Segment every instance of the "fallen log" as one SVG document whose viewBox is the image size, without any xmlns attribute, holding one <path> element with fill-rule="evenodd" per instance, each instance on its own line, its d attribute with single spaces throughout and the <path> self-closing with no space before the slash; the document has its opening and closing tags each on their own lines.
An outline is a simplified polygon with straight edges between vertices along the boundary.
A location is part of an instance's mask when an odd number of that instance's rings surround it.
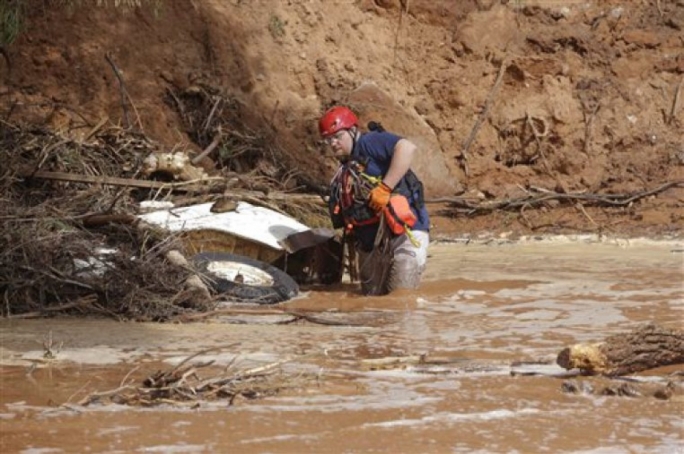
<svg viewBox="0 0 684 454">
<path fill-rule="evenodd" d="M 29 179 L 40 179 L 80 183 L 97 184 L 119 186 L 125 186 L 141 188 L 158 189 L 174 189 L 197 190 L 196 186 L 203 183 L 220 181 L 224 179 L 217 177 L 209 177 L 202 179 L 193 181 L 173 182 L 166 182 L 103 176 L 85 175 L 65 172 L 47 171 L 32 171 L 19 172 L 21 177 Z"/>
<path fill-rule="evenodd" d="M 221 177 L 209 177 L 193 181 L 169 182 L 113 177 L 78 174 L 74 173 L 50 171 L 36 171 L 26 170 L 19 173 L 22 178 L 47 180 L 129 187 L 204 193 L 200 198 L 204 203 L 206 197 L 205 193 L 211 192 L 212 186 L 220 187 L 231 183 L 232 179 Z M 326 202 L 321 196 L 312 194 L 291 193 L 272 191 L 267 194 L 263 192 L 237 188 L 230 188 L 225 191 L 232 199 L 243 200 L 253 203 L 258 200 L 281 202 L 293 202 L 310 203 L 325 206 Z"/>
<path fill-rule="evenodd" d="M 652 323 L 640 326 L 631 333 L 611 336 L 601 343 L 589 344 L 579 344 L 563 349 L 557 356 L 557 364 L 566 369 L 580 369 L 584 374 L 591 375 L 598 374 L 608 376 L 620 376 L 668 365 L 679 364 L 684 364 L 684 331 L 665 328 Z"/>
</svg>

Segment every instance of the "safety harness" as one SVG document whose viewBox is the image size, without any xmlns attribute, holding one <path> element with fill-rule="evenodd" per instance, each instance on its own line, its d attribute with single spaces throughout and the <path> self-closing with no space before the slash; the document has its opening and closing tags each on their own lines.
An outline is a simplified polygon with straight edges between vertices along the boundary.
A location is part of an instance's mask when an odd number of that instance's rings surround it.
<svg viewBox="0 0 684 454">
<path fill-rule="evenodd" d="M 379 222 L 379 215 L 372 210 L 367 204 L 368 195 L 375 185 L 370 179 L 362 177 L 363 173 L 363 166 L 354 160 L 341 165 L 331 182 L 330 212 L 334 228 L 344 227 L 348 232 L 356 226 L 368 225 Z"/>
<path fill-rule="evenodd" d="M 406 234 L 414 245 L 419 246 L 419 243 L 412 233 L 411 229 L 417 221 L 416 215 L 412 211 L 409 197 L 412 193 L 408 182 L 414 181 L 421 186 L 417 194 L 419 200 L 414 202 L 420 208 L 424 202 L 422 196 L 422 184 L 410 170 L 408 177 L 402 180 L 403 185 L 398 185 L 398 191 L 391 196 L 388 206 L 381 212 L 377 213 L 368 206 L 367 202 L 370 191 L 383 180 L 379 177 L 373 177 L 364 172 L 365 166 L 356 161 L 349 161 L 341 166 L 333 178 L 331 184 L 330 212 L 334 228 L 345 227 L 345 233 L 350 233 L 355 227 L 378 223 L 382 220 L 394 235 Z"/>
</svg>

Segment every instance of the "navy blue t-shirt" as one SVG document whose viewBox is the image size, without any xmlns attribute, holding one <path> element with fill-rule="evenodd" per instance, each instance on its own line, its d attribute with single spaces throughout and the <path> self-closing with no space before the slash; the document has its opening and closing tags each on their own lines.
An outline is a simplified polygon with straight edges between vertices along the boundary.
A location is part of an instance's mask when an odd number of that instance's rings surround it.
<svg viewBox="0 0 684 454">
<path fill-rule="evenodd" d="M 365 171 L 368 175 L 376 177 L 384 177 L 390 166 L 395 146 L 401 137 L 388 132 L 380 132 L 372 131 L 361 135 L 357 141 L 352 152 L 351 158 L 359 162 L 363 163 L 366 167 Z M 359 226 L 354 228 L 357 237 L 361 243 L 364 250 L 368 250 L 372 249 L 373 244 L 378 227 L 378 223 L 373 225 Z M 412 210 L 417 217 L 417 221 L 412 230 L 429 231 L 429 216 L 425 206 L 417 210 L 412 204 Z M 418 196 L 415 193 L 412 198 Z"/>
</svg>

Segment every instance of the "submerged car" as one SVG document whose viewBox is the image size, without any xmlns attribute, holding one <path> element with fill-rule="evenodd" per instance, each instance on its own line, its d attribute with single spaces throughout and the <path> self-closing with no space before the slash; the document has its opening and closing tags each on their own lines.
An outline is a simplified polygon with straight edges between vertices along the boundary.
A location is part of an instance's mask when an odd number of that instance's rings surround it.
<svg viewBox="0 0 684 454">
<path fill-rule="evenodd" d="M 183 207 L 162 209 L 137 216 L 141 221 L 174 234 L 179 235 L 198 270 L 217 292 L 241 301 L 271 304 L 288 300 L 298 294 L 300 285 L 331 284 L 342 281 L 342 265 L 343 247 L 333 230 L 322 228 L 312 229 L 293 218 L 268 208 L 238 201 L 226 211 L 216 212 L 213 202 Z"/>
</svg>

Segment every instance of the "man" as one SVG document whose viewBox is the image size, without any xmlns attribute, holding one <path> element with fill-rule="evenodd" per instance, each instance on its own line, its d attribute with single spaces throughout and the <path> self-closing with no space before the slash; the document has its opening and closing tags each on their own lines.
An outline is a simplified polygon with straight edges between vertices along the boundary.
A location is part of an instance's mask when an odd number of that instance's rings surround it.
<svg viewBox="0 0 684 454">
<path fill-rule="evenodd" d="M 319 119 L 319 132 L 341 164 L 331 183 L 330 209 L 334 228 L 345 227 L 345 235 L 353 235 L 355 248 L 359 258 L 359 274 L 363 293 L 369 295 L 384 294 L 400 288 L 417 288 L 426 264 L 429 239 L 429 216 L 424 202 L 423 185 L 410 168 L 417 147 L 408 140 L 383 130 L 379 125 L 371 123 L 372 131 L 362 134 L 358 126 L 358 118 L 349 108 L 338 106 L 330 109 Z M 398 213 L 404 205 L 406 213 Z"/>
</svg>

